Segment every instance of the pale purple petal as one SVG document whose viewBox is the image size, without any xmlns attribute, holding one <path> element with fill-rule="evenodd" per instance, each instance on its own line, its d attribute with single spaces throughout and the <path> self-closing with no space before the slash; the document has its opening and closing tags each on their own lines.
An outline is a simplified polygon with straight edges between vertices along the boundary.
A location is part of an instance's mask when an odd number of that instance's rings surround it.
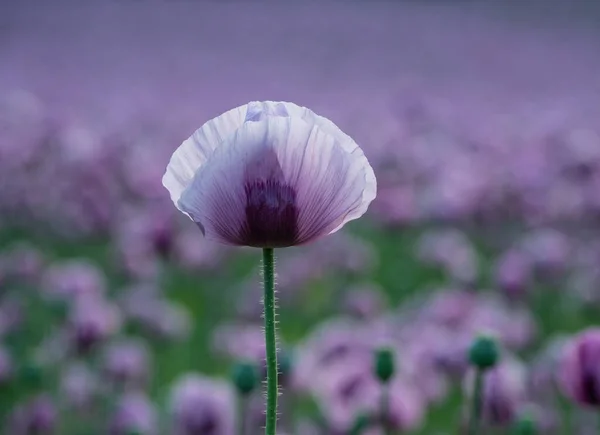
<svg viewBox="0 0 600 435">
<path fill-rule="evenodd" d="M 318 116 L 309 110 L 287 102 L 251 102 L 246 106 L 243 124 L 203 156 L 205 162 L 196 167 L 192 178 L 183 189 L 176 205 L 197 223 L 207 238 L 227 244 L 261 247 L 284 247 L 306 243 L 337 230 L 347 222 L 362 215 L 376 194 L 376 182 L 372 168 L 356 143 L 328 120 Z M 193 169 L 189 166 L 182 173 L 187 181 Z M 176 172 L 177 168 L 170 164 L 170 168 Z"/>
<path fill-rule="evenodd" d="M 248 104 L 233 109 L 207 122 L 190 136 L 173 154 L 163 177 L 163 184 L 167 189 L 173 202 L 177 205 L 182 193 L 191 182 L 196 172 L 206 161 L 214 149 L 220 145 L 226 138 L 235 132 L 244 122 Z"/>
<path fill-rule="evenodd" d="M 183 193 L 179 202 L 179 208 L 190 216 L 204 232 L 207 238 L 231 244 L 255 246 L 289 246 L 305 243 L 336 230 L 349 220 L 358 217 L 359 210 L 365 210 L 364 193 L 366 189 L 375 189 L 368 181 L 368 175 L 372 170 L 362 152 L 348 152 L 336 138 L 322 131 L 317 125 L 308 123 L 301 118 L 270 116 L 258 121 L 247 122 L 213 152 L 208 164 L 198 170 L 191 184 Z"/>
<path fill-rule="evenodd" d="M 189 215 L 198 225 L 203 232 L 207 239 L 234 245 L 243 245 L 240 235 L 245 222 L 246 194 L 244 188 L 244 172 L 246 167 L 257 154 L 265 149 L 265 133 L 264 122 L 250 122 L 245 124 L 212 153 L 209 164 L 199 168 L 191 183 L 183 192 L 178 202 L 178 208 Z"/>
</svg>

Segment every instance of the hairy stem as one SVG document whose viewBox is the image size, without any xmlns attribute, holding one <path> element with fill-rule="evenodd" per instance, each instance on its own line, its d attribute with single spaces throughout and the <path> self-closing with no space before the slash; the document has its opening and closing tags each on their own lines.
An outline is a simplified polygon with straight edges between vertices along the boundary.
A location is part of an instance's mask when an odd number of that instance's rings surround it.
<svg viewBox="0 0 600 435">
<path fill-rule="evenodd" d="M 276 431 L 277 415 L 278 383 L 278 374 L 276 340 L 275 301 L 274 254 L 273 248 L 263 248 L 263 268 L 264 290 L 264 317 L 266 348 L 267 397 L 266 410 L 266 418 L 265 435 L 275 435 Z"/>
</svg>

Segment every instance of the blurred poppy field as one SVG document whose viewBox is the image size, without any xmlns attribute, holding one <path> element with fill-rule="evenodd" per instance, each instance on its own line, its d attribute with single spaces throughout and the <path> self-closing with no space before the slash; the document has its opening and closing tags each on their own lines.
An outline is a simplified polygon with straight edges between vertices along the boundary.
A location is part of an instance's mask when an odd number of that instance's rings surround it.
<svg viewBox="0 0 600 435">
<path fill-rule="evenodd" d="M 472 387 L 471 345 L 481 334 L 495 338 L 501 358 L 487 374 L 482 399 L 484 434 L 591 434 L 600 428 L 600 89 L 597 8 L 586 2 L 540 8 L 538 3 L 448 2 L 237 2 L 129 0 L 81 3 L 62 1 L 51 5 L 30 1 L 0 5 L 0 263 L 0 422 L 3 434 L 118 435 L 252 435 L 264 432 L 264 340 L 259 249 L 229 247 L 208 241 L 193 222 L 175 209 L 161 180 L 172 152 L 205 122 L 234 107 L 256 100 L 292 101 L 332 120 L 361 145 L 377 176 L 378 193 L 365 216 L 332 235 L 305 246 L 276 250 L 279 352 L 281 393 L 278 433 L 295 435 L 401 433 L 436 435 L 465 433 Z M 389 389 L 389 421 L 358 428 L 361 417 L 377 413 L 382 391 L 374 372 L 374 353 L 383 346 L 392 350 L 396 365 Z M 244 363 L 257 370 L 249 395 L 240 394 L 237 372 Z"/>
</svg>

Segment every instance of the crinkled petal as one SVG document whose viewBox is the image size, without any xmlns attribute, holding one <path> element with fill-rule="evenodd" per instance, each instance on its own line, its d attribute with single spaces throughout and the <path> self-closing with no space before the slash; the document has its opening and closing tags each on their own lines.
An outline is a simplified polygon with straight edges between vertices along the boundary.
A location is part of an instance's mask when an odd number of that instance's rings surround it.
<svg viewBox="0 0 600 435">
<path fill-rule="evenodd" d="M 343 146 L 339 138 L 325 132 L 319 125 L 302 122 L 297 118 L 290 118 L 289 127 L 289 140 L 285 145 L 277 149 L 283 172 L 288 183 L 293 186 L 297 196 L 298 226 L 297 244 L 307 243 L 327 234 L 337 231 L 346 223 L 361 216 L 367 209 L 369 204 L 375 196 L 376 187 L 371 179 L 372 169 L 364 155 L 357 145 L 353 152 L 348 152 L 350 144 Z"/>
<path fill-rule="evenodd" d="M 268 151 L 277 140 L 278 132 L 268 131 L 269 120 L 256 122 L 247 122 L 213 152 L 207 164 L 199 169 L 189 186 L 184 190 L 178 203 L 178 207 L 195 221 L 208 239 L 232 245 L 248 245 L 246 238 L 248 194 L 246 189 L 248 172 L 254 177 L 268 178 L 270 174 L 278 173 L 278 159 L 260 158 L 269 155 Z"/>
<path fill-rule="evenodd" d="M 323 132 L 335 138 L 336 142 L 345 152 L 350 154 L 364 166 L 365 186 L 362 192 L 361 203 L 357 208 L 351 211 L 338 227 L 334 228 L 331 232 L 337 231 L 347 222 L 358 218 L 364 214 L 375 197 L 377 192 L 377 184 L 374 172 L 362 150 L 355 141 L 330 120 L 326 118 L 316 114 L 308 108 L 299 106 L 293 103 L 286 102 L 284 103 L 277 103 L 285 106 L 287 112 L 290 117 L 300 117 L 309 124 L 314 124 Z"/>
<path fill-rule="evenodd" d="M 325 131 L 309 117 L 258 116 L 257 121 L 247 122 L 212 153 L 207 164 L 200 168 L 192 182 L 183 193 L 178 206 L 200 225 L 207 238 L 230 244 L 254 246 L 288 246 L 306 243 L 340 228 L 347 222 L 362 215 L 375 195 L 376 188 L 372 169 L 358 146 L 347 136 L 334 136 Z"/>
<path fill-rule="evenodd" d="M 223 141 L 237 130 L 245 121 L 248 105 L 244 105 L 230 110 L 219 116 L 207 122 L 190 136 L 173 154 L 163 177 L 163 184 L 167 189 L 173 202 L 177 205 L 182 193 L 191 182 L 196 172 L 207 160 L 211 154 Z"/>
</svg>

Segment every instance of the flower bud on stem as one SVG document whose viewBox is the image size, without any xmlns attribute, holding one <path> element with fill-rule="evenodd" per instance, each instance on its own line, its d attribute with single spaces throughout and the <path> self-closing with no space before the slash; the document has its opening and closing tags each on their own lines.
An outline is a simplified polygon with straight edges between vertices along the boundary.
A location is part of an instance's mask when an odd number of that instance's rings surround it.
<svg viewBox="0 0 600 435">
<path fill-rule="evenodd" d="M 393 350 L 389 348 L 380 348 L 375 351 L 374 358 L 374 374 L 379 381 L 382 389 L 380 411 L 381 424 L 385 434 L 387 435 L 391 435 L 392 431 L 390 423 L 389 407 L 389 384 L 395 373 L 395 360 Z"/>
<path fill-rule="evenodd" d="M 234 367 L 232 373 L 232 379 L 237 391 L 239 404 L 239 408 L 238 431 L 239 435 L 246 435 L 247 425 L 249 397 L 259 384 L 259 377 L 257 368 L 252 362 L 239 362 Z"/>
<path fill-rule="evenodd" d="M 486 371 L 492 368 L 497 364 L 499 357 L 499 350 L 496 341 L 490 337 L 480 336 L 474 341 L 469 350 L 468 356 L 470 364 L 474 367 L 475 371 L 474 390 L 473 388 L 472 399 L 468 429 L 467 435 L 477 435 L 482 416 L 485 375 Z"/>
</svg>

